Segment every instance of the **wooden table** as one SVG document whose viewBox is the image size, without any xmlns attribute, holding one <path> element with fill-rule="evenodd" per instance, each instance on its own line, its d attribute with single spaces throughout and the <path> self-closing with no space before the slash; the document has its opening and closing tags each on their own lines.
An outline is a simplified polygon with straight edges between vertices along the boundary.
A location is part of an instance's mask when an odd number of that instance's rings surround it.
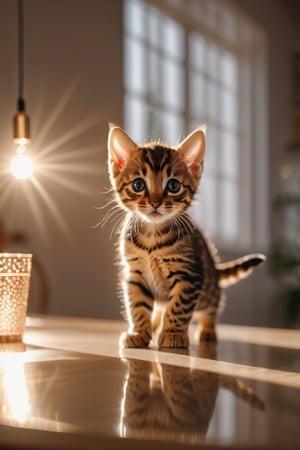
<svg viewBox="0 0 300 450">
<path fill-rule="evenodd" d="M 250 449 L 300 448 L 300 331 L 218 325 L 219 345 L 197 345 L 191 328 L 191 345 L 188 351 L 160 351 L 154 347 L 147 349 L 120 349 L 118 342 L 120 334 L 126 327 L 124 322 L 74 318 L 41 316 L 28 318 L 23 344 L 0 344 L 0 448 L 31 449 L 151 449 L 227 448 Z"/>
</svg>

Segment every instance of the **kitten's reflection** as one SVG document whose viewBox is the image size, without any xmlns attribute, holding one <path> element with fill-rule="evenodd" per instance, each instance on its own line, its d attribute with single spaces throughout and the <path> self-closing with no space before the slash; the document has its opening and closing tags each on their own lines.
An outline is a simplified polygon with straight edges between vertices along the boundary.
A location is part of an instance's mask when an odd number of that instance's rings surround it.
<svg viewBox="0 0 300 450">
<path fill-rule="evenodd" d="M 124 385 L 119 432 L 122 437 L 162 437 L 170 433 L 175 437 L 179 431 L 182 439 L 185 432 L 193 440 L 197 434 L 197 440 L 204 440 L 212 417 L 219 388 L 224 388 L 229 390 L 236 396 L 248 402 L 255 408 L 264 409 L 264 404 L 251 389 L 235 378 L 230 376 L 188 368 L 170 365 L 130 359 L 126 361 L 128 368 L 128 372 L 124 381 Z M 206 358 L 216 358 L 216 345 L 211 343 L 202 343 L 199 348 L 199 356 Z M 176 353 L 184 353 L 177 350 Z"/>
</svg>

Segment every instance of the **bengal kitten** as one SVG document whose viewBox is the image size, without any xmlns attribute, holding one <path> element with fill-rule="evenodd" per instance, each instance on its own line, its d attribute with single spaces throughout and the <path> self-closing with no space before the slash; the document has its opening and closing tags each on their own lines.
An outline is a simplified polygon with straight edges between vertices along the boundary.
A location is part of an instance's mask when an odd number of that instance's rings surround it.
<svg viewBox="0 0 300 450">
<path fill-rule="evenodd" d="M 205 127 L 200 127 L 193 132 L 176 147 L 170 147 L 158 141 L 139 146 L 119 127 L 111 124 L 108 139 L 108 161 L 110 181 L 118 204 L 126 213 L 120 232 L 119 249 L 122 298 L 129 327 L 127 332 L 122 337 L 122 345 L 126 347 L 147 347 L 152 337 L 153 330 L 158 328 L 161 309 L 164 305 L 164 311 L 160 326 L 158 342 L 160 347 L 185 347 L 189 346 L 188 327 L 194 312 L 199 312 L 202 327 L 201 340 L 216 340 L 215 325 L 215 318 L 221 302 L 221 288 L 233 284 L 251 273 L 253 269 L 265 259 L 264 255 L 252 254 L 228 263 L 220 263 L 212 247 L 186 211 L 192 201 L 202 175 L 205 149 Z"/>
</svg>

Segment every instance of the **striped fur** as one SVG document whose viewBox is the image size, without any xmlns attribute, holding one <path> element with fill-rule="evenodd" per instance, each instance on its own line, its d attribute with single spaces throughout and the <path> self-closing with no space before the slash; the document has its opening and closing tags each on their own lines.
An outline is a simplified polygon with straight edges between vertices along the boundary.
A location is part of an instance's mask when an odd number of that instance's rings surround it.
<svg viewBox="0 0 300 450">
<path fill-rule="evenodd" d="M 215 340 L 215 317 L 220 306 L 222 298 L 221 288 L 227 284 L 231 284 L 246 276 L 264 259 L 263 255 L 250 255 L 229 263 L 220 263 L 211 245 L 186 212 L 192 201 L 202 175 L 205 147 L 205 135 L 203 127 L 190 134 L 177 148 L 171 148 L 160 142 L 152 142 L 143 146 L 137 146 L 120 127 L 111 126 L 108 143 L 109 155 L 108 163 L 110 179 L 118 206 L 126 212 L 120 231 L 119 252 L 121 293 L 129 328 L 122 338 L 122 344 L 126 347 L 147 347 L 152 337 L 154 329 L 158 330 L 158 343 L 160 347 L 185 347 L 189 346 L 188 335 L 188 327 L 194 312 L 199 312 L 202 327 L 201 340 Z"/>
<path fill-rule="evenodd" d="M 251 254 L 227 263 L 222 263 L 216 264 L 216 267 L 219 272 L 219 286 L 223 288 L 230 286 L 235 283 L 241 279 L 245 278 L 251 274 L 256 266 L 266 259 L 263 254 Z"/>
</svg>

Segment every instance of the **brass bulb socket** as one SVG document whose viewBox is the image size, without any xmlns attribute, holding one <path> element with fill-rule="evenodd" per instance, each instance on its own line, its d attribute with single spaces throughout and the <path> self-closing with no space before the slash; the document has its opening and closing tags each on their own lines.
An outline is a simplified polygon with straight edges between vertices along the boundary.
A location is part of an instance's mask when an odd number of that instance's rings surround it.
<svg viewBox="0 0 300 450">
<path fill-rule="evenodd" d="M 29 142 L 30 142 L 30 125 L 29 116 L 23 111 L 19 111 L 14 117 L 14 138 L 13 140 L 15 144 L 25 144 Z"/>
</svg>

